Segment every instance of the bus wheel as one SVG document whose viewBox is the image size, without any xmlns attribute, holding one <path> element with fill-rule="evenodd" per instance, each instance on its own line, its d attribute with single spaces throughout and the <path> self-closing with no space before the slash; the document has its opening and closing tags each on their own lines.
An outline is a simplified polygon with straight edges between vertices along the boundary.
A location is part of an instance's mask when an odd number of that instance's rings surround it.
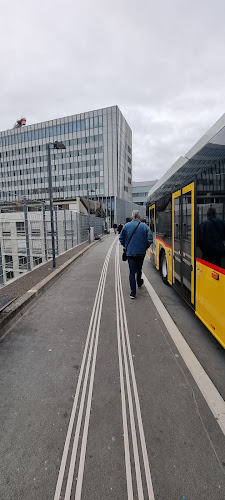
<svg viewBox="0 0 225 500">
<path fill-rule="evenodd" d="M 167 258 L 164 250 L 163 252 L 162 250 L 160 268 L 162 279 L 164 283 L 164 284 L 168 284 L 167 264 Z"/>
</svg>

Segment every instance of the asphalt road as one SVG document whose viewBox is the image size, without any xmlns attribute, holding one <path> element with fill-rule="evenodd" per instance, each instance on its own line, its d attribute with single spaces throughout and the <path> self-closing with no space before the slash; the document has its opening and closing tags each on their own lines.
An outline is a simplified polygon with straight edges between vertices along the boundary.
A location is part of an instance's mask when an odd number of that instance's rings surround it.
<svg viewBox="0 0 225 500">
<path fill-rule="evenodd" d="M 0 500 L 56 500 L 60 499 L 105 500 L 147 499 L 156 500 L 214 500 L 225 498 L 225 436 L 206 400 L 171 337 L 145 286 L 140 289 L 135 300 L 129 299 L 128 264 L 122 263 L 116 236 L 110 235 L 87 252 L 56 282 L 36 300 L 24 316 L 20 318 L 0 345 L 0 430 L 1 469 L 0 476 Z M 225 352 L 176 292 L 162 283 L 160 275 L 146 258 L 144 265 L 145 274 L 218 392 L 225 400 Z"/>
</svg>

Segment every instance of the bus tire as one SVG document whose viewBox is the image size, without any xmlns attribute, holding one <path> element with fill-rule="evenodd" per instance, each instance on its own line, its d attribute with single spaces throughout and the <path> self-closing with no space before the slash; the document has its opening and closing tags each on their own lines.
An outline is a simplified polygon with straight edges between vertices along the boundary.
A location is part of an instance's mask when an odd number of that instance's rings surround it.
<svg viewBox="0 0 225 500">
<path fill-rule="evenodd" d="M 162 250 L 160 258 L 160 270 L 162 279 L 164 283 L 164 284 L 168 285 L 168 272 L 167 259 L 166 254 L 164 250 Z"/>
</svg>

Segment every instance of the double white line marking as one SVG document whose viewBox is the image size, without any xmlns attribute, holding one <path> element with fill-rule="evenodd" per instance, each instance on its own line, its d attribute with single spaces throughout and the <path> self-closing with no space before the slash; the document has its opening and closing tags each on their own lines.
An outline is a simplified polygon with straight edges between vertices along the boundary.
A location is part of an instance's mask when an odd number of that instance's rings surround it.
<svg viewBox="0 0 225 500">
<path fill-rule="evenodd" d="M 79 464 L 76 485 L 75 500 L 80 500 L 82 489 L 84 468 L 87 440 L 91 406 L 96 360 L 102 308 L 105 285 L 108 266 L 109 261 L 113 246 L 116 240 L 114 240 L 107 253 L 102 270 L 96 295 L 91 318 L 86 342 L 78 381 L 68 429 L 61 463 L 55 493 L 54 500 L 58 500 L 64 498 L 64 500 L 70 500 L 72 489 L 74 486 L 74 473 L 77 460 L 77 454 L 78 444 L 83 416 L 86 397 L 88 391 L 86 406 L 86 411 L 83 430 Z M 78 404 L 80 398 L 79 408 L 74 435 L 72 451 L 70 459 L 69 471 L 66 486 L 65 496 L 61 495 L 66 466 L 68 459 L 68 454 L 71 441 Z M 83 386 L 81 391 L 82 381 Z"/>
<path fill-rule="evenodd" d="M 144 467 L 146 486 L 149 500 L 154 500 L 154 495 L 150 470 L 145 439 L 140 406 L 135 375 L 130 343 L 127 323 L 121 279 L 119 255 L 119 243 L 116 248 L 115 261 L 115 279 L 116 301 L 117 323 L 118 354 L 119 358 L 119 365 L 121 392 L 122 413 L 124 436 L 125 461 L 127 484 L 128 500 L 134 500 L 131 463 L 128 428 L 127 410 L 128 410 L 133 448 L 137 491 L 138 493 L 138 500 L 144 500 L 144 494 L 138 447 L 138 436 L 140 441 L 140 446 Z M 138 429 L 136 431 L 135 419 L 134 414 L 136 410 L 137 425 Z M 127 391 L 127 402 L 126 399 L 126 389 Z"/>
</svg>

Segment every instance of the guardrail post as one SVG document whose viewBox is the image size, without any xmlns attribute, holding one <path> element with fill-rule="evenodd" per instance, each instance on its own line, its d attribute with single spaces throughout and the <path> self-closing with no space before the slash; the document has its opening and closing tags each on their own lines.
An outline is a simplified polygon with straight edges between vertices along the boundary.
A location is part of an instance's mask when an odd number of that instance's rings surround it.
<svg viewBox="0 0 225 500">
<path fill-rule="evenodd" d="M 73 221 L 73 213 L 71 210 L 71 239 L 72 249 L 74 245 L 74 236 Z"/>
<path fill-rule="evenodd" d="M 58 209 L 56 205 L 54 208 L 55 216 L 55 225 L 56 241 L 56 252 L 58 256 L 59 254 L 59 245 L 58 230 L 58 226 L 57 209 Z"/>
<path fill-rule="evenodd" d="M 79 216 L 80 218 L 78 211 L 76 214 L 76 222 L 77 236 L 77 246 L 79 243 Z"/>
<path fill-rule="evenodd" d="M 42 206 L 43 223 L 44 239 L 45 256 L 45 260 L 47 261 L 48 259 L 47 244 L 47 240 L 46 225 L 46 221 L 45 208 L 45 204 L 43 201 Z"/>
<path fill-rule="evenodd" d="M 66 211 L 64 208 L 64 247 L 66 252 L 67 248 L 67 235 L 66 231 L 67 229 L 66 222 Z"/>
<path fill-rule="evenodd" d="M 24 196 L 23 201 L 24 220 L 25 230 L 26 244 L 27 262 L 27 268 L 29 272 L 31 269 L 30 251 L 29 236 L 28 217 L 28 212 L 26 199 Z"/>
</svg>

